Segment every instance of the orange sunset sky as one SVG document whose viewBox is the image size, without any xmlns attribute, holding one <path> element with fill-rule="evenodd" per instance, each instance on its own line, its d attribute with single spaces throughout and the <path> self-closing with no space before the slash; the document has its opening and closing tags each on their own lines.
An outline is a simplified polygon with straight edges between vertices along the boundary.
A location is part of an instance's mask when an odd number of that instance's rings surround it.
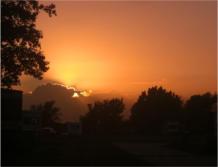
<svg viewBox="0 0 218 167">
<path fill-rule="evenodd" d="M 37 23 L 38 29 L 42 30 L 44 38 L 41 41 L 42 49 L 45 54 L 46 58 L 50 63 L 50 67 L 49 71 L 45 73 L 43 81 L 38 81 L 30 77 L 23 77 L 20 88 L 25 91 L 31 91 L 41 84 L 49 82 L 57 82 L 69 85 L 75 85 L 79 88 L 84 89 L 91 89 L 98 92 L 115 92 L 124 96 L 133 95 L 138 95 L 143 90 L 155 85 L 159 85 L 172 90 L 183 97 L 187 97 L 196 93 L 202 93 L 209 91 L 213 93 L 216 91 L 217 51 L 217 2 L 193 2 L 189 1 L 183 2 L 164 1 L 160 2 L 115 2 L 96 2 L 52 1 L 56 6 L 57 16 L 50 18 L 44 13 L 40 14 Z M 47 0 L 44 4 L 51 3 Z"/>
</svg>

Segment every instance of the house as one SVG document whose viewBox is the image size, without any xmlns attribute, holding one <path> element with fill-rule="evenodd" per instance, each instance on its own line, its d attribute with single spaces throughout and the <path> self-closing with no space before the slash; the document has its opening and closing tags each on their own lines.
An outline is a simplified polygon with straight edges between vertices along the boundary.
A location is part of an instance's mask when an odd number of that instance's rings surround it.
<svg viewBox="0 0 218 167">
<path fill-rule="evenodd" d="M 9 89 L 1 88 L 1 112 L 2 126 L 2 130 L 5 131 L 19 131 L 21 128 L 22 110 L 22 91 L 17 90 L 13 90 Z"/>
</svg>

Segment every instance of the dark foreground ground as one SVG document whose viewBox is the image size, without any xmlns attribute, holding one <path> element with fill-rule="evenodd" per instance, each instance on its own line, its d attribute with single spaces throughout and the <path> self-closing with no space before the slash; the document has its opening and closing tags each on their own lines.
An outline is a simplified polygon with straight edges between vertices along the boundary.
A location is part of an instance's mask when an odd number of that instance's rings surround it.
<svg viewBox="0 0 218 167">
<path fill-rule="evenodd" d="M 118 138 L 101 137 L 71 136 L 47 136 L 35 137 L 29 134 L 19 134 L 17 135 L 11 134 L 3 135 L 2 146 L 2 165 L 15 166 L 88 166 L 153 166 L 202 166 L 216 166 L 216 154 L 209 155 L 199 154 L 188 151 L 188 152 L 181 149 L 168 146 L 165 141 L 157 137 L 153 138 L 145 138 L 133 137 L 132 139 L 124 137 Z"/>
<path fill-rule="evenodd" d="M 9 145 L 9 141 L 3 146 L 2 153 L 2 165 L 6 165 L 15 166 L 13 165 L 30 166 L 36 165 L 63 166 L 67 165 L 71 166 L 75 165 L 90 166 L 90 165 L 94 166 L 101 165 L 99 166 L 108 165 L 149 165 L 141 159 L 136 156 L 131 154 L 126 151 L 115 146 L 108 140 L 103 139 L 82 137 L 74 136 L 69 137 L 65 136 L 50 136 L 35 138 L 29 135 L 25 135 L 25 139 L 23 135 L 19 140 L 15 141 L 10 141 L 10 143 L 14 143 Z"/>
</svg>

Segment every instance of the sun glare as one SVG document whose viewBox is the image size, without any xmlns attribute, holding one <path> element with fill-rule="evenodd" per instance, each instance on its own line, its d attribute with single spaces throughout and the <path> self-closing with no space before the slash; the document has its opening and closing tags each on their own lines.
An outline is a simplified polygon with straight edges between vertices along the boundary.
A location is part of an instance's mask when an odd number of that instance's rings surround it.
<svg viewBox="0 0 218 167">
<path fill-rule="evenodd" d="M 56 77 L 53 77 L 53 79 L 65 85 L 72 85 L 72 83 L 73 83 L 77 80 L 76 76 L 77 78 L 77 70 L 73 69 L 75 68 L 71 68 L 68 66 L 70 65 L 65 62 L 62 62 L 61 65 L 60 65 L 55 69 L 54 70 L 53 75 Z"/>
<path fill-rule="evenodd" d="M 87 97 L 88 95 L 89 97 L 92 92 L 92 90 L 84 90 L 86 91 L 81 91 L 80 93 L 81 95 Z"/>
<path fill-rule="evenodd" d="M 80 95 L 76 92 L 74 92 L 72 96 L 74 98 L 78 98 L 79 96 Z"/>
<path fill-rule="evenodd" d="M 83 97 L 87 97 L 91 95 L 92 91 L 93 90 L 85 90 L 81 91 L 77 91 L 73 93 L 72 97 L 74 98 Z M 75 90 L 75 89 L 74 88 L 74 90 Z"/>
</svg>

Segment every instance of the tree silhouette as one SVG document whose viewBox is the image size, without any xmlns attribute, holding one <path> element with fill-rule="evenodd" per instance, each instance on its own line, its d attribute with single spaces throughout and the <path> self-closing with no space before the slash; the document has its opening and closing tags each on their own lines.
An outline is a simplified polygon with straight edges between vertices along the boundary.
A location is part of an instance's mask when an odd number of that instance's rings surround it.
<svg viewBox="0 0 218 167">
<path fill-rule="evenodd" d="M 137 101 L 133 106 L 131 110 L 131 114 L 130 121 L 135 128 L 140 132 L 146 133 L 149 132 L 153 133 L 158 133 L 162 130 L 164 125 L 169 121 L 173 121 L 177 120 L 177 115 L 181 110 L 182 106 L 182 102 L 179 96 L 170 91 L 168 91 L 161 87 L 151 87 L 153 88 L 149 88 L 147 92 L 145 91 L 140 95 Z"/>
<path fill-rule="evenodd" d="M 37 29 L 35 23 L 38 15 L 41 11 L 45 11 L 49 16 L 56 15 L 55 5 L 53 4 L 46 6 L 42 4 L 35 0 L 28 1 L 12 0 L 8 1 L 4 0 L 1 3 L 1 23 L 2 27 L 1 36 L 1 86 L 10 88 L 12 85 L 16 85 L 20 84 L 20 79 L 19 79 L 22 74 L 29 75 L 33 76 L 34 78 L 41 79 L 44 72 L 48 71 L 48 63 L 45 59 L 45 57 L 41 50 L 41 48 L 39 40 L 43 37 L 42 32 Z"/>
<path fill-rule="evenodd" d="M 40 118 L 40 123 L 42 127 L 51 127 L 57 122 L 60 120 L 60 115 L 59 108 L 58 108 L 54 106 L 55 102 L 53 101 L 48 101 L 43 104 L 35 105 L 31 106 L 30 110 L 36 112 L 40 112 L 41 117 Z"/>
<path fill-rule="evenodd" d="M 105 100 L 101 102 L 95 102 L 94 105 L 89 104 L 89 111 L 86 115 L 81 118 L 83 129 L 85 133 L 98 134 L 108 134 L 115 133 L 120 130 L 119 129 L 121 125 L 122 121 L 121 113 L 124 111 L 124 104 L 122 99 L 119 99 L 115 98 L 110 100 Z"/>
<path fill-rule="evenodd" d="M 191 99 L 188 99 L 185 105 L 186 115 L 187 127 L 189 131 L 196 133 L 207 133 L 212 131 L 216 131 L 213 129 L 216 127 L 216 123 L 217 105 L 217 94 L 213 95 L 209 93 L 204 93 L 206 94 L 198 95 L 194 95 L 189 98 Z M 214 105 L 215 107 L 216 109 L 214 109 Z"/>
</svg>

